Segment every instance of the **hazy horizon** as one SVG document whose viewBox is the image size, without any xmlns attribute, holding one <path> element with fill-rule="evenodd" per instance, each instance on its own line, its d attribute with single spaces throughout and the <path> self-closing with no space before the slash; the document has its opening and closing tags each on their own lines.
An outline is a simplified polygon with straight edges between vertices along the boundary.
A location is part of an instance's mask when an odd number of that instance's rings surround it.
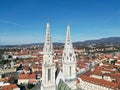
<svg viewBox="0 0 120 90">
<path fill-rule="evenodd" d="M 43 43 L 44 45 L 44 42 L 33 42 L 31 43 L 22 43 L 18 44 L 20 43 L 14 44 L 0 44 L 0 46 L 15 45 L 20 45 L 33 44 Z M 82 42 L 83 42 L 91 40 L 98 40 L 106 38 L 116 38 L 118 37 L 105 37 L 101 38 L 91 39 L 80 41 L 74 41 L 71 43 Z M 65 41 L 63 42 L 58 42 L 60 41 L 56 42 L 58 41 L 52 41 L 52 43 L 65 43 Z M 118 39 L 119 38 L 120 38 L 119 36 Z"/>
</svg>

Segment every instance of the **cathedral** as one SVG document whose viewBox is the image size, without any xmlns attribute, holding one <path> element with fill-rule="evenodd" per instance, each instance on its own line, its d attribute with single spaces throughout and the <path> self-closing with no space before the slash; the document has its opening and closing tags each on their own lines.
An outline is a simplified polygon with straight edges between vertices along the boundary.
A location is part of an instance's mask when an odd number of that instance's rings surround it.
<svg viewBox="0 0 120 90">
<path fill-rule="evenodd" d="M 73 47 L 71 39 L 70 30 L 70 25 L 67 26 L 66 39 L 66 40 L 63 51 L 62 58 L 62 70 L 60 70 L 56 78 L 58 79 L 55 79 L 55 73 L 57 69 L 56 68 L 54 61 L 54 53 L 52 41 L 51 39 L 50 26 L 49 22 L 48 21 L 46 28 L 46 34 L 45 43 L 43 49 L 43 56 L 42 71 L 42 75 L 41 90 L 59 90 L 58 87 L 60 80 L 61 80 L 67 85 L 68 85 L 69 88 L 70 86 L 70 90 L 75 90 L 76 88 L 76 57 Z M 58 83 L 58 84 L 56 83 L 57 81 Z"/>
</svg>

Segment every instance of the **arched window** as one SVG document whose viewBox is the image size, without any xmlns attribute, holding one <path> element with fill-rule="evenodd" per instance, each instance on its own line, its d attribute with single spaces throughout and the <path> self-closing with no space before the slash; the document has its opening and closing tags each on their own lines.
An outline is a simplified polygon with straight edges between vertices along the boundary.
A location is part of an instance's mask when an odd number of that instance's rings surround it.
<svg viewBox="0 0 120 90">
<path fill-rule="evenodd" d="M 48 69 L 48 81 L 52 80 L 51 79 L 51 69 Z"/>
<path fill-rule="evenodd" d="M 69 68 L 69 73 L 71 78 L 71 65 Z"/>
</svg>

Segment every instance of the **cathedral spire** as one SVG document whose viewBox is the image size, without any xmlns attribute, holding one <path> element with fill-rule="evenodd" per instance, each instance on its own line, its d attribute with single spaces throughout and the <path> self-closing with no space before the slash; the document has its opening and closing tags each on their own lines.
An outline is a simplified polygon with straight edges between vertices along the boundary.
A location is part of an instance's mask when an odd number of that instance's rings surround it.
<svg viewBox="0 0 120 90">
<path fill-rule="evenodd" d="M 67 62 L 68 64 L 68 62 L 75 63 L 76 61 L 74 49 L 72 44 L 70 32 L 70 25 L 68 25 L 67 28 L 66 36 L 66 40 L 63 52 L 63 62 Z"/>
<path fill-rule="evenodd" d="M 46 35 L 44 47 L 43 52 L 44 50 L 44 54 L 48 54 L 49 52 L 49 54 L 53 53 L 53 47 L 51 39 L 50 26 L 49 22 L 47 22 L 46 29 Z"/>
<path fill-rule="evenodd" d="M 55 90 L 55 65 L 54 60 L 53 47 L 51 39 L 50 29 L 50 25 L 48 21 L 47 23 L 46 28 L 46 35 L 45 42 L 43 50 L 43 56 L 42 71 L 42 78 L 41 89 L 39 90 Z"/>
<path fill-rule="evenodd" d="M 63 51 L 62 59 L 63 69 L 63 75 L 65 76 L 65 80 L 68 85 L 69 86 L 73 89 L 72 90 L 76 88 L 76 57 L 73 46 L 72 45 L 71 37 L 70 32 L 70 25 L 67 26 L 66 40 L 65 45 Z"/>
<path fill-rule="evenodd" d="M 65 48 L 72 48 L 72 45 L 70 32 L 70 25 L 68 25 L 67 28 L 66 37 Z"/>
</svg>

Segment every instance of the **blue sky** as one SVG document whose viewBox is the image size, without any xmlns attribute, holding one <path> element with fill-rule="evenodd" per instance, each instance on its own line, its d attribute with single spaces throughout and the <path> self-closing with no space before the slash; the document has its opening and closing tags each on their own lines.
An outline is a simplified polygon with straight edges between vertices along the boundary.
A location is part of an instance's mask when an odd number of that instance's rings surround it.
<svg viewBox="0 0 120 90">
<path fill-rule="evenodd" d="M 51 27 L 52 41 L 55 42 L 65 42 L 65 37 L 67 24 L 70 24 L 71 28 L 71 32 L 72 40 L 73 42 L 78 41 L 82 41 L 86 40 L 97 39 L 107 37 L 116 37 L 120 36 L 120 0 L 0 0 L 0 45 L 15 44 L 20 44 L 33 43 L 44 42 L 45 38 L 45 36 L 46 24 L 49 19 Z"/>
</svg>

